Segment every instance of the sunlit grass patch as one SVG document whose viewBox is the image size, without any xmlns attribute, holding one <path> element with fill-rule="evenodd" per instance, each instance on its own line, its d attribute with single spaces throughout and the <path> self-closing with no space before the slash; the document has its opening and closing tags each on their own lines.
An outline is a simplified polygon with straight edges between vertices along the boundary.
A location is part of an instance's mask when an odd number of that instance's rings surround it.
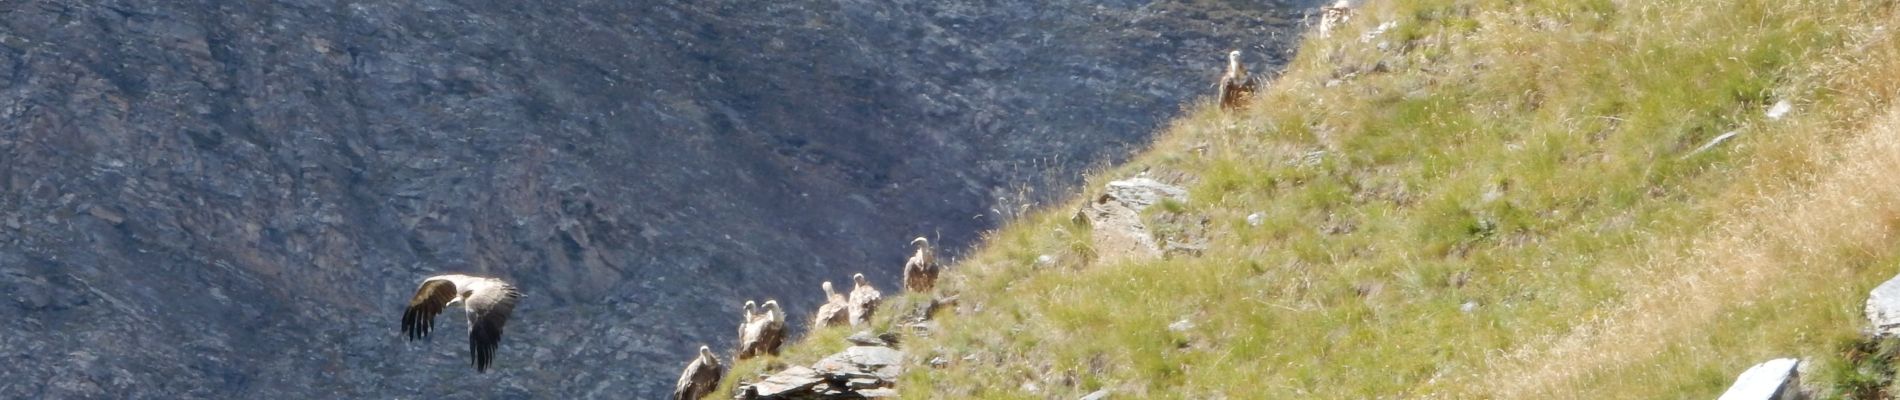
<svg viewBox="0 0 1900 400">
<path fill-rule="evenodd" d="M 1893 5 L 1838 1 L 1614 1 L 1397 0 L 1373 3 L 1331 39 L 1309 38 L 1292 66 L 1245 110 L 1190 109 L 1163 133 L 1151 150 L 1128 164 L 1094 174 L 1077 200 L 1035 211 L 987 237 L 984 245 L 949 271 L 943 291 L 961 293 L 960 313 L 940 317 L 941 329 L 906 346 L 949 361 L 941 367 L 914 366 L 899 384 L 909 397 L 1072 398 L 1101 389 L 1137 398 L 1528 398 L 1590 396 L 1616 398 L 1710 398 L 1747 365 L 1779 356 L 1807 357 L 1828 373 L 1810 380 L 1820 386 L 1865 387 L 1866 375 L 1843 367 L 1841 344 L 1853 342 L 1865 291 L 1895 272 L 1898 182 L 1872 171 L 1900 170 L 1900 150 L 1885 144 L 1899 122 L 1882 122 L 1900 85 L 1900 41 L 1874 25 L 1893 19 Z M 1190 200 L 1165 203 L 1145 213 L 1205 216 L 1211 244 L 1201 255 L 1108 263 L 1091 244 L 1090 228 L 1069 218 L 1107 182 L 1146 171 L 1183 172 Z M 1769 119 L 1762 112 L 1780 100 L 1796 105 L 1786 119 Z"/>
</svg>

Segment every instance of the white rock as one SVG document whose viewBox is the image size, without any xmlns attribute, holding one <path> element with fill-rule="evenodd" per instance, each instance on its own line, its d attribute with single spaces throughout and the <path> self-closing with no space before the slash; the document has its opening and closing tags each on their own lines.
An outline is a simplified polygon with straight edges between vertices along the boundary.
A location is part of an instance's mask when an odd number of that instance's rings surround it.
<svg viewBox="0 0 1900 400">
<path fill-rule="evenodd" d="M 1765 116 L 1771 120 L 1781 120 L 1786 114 L 1792 110 L 1792 105 L 1788 100 L 1784 99 L 1774 104 L 1771 108 L 1766 111 Z"/>
<path fill-rule="evenodd" d="M 1039 256 L 1036 260 L 1035 264 L 1040 267 L 1045 267 L 1050 266 L 1055 264 L 1056 260 L 1054 256 L 1045 254 Z"/>
<path fill-rule="evenodd" d="M 1183 319 L 1176 321 L 1168 326 L 1168 330 L 1175 332 L 1185 332 L 1194 328 L 1195 324 L 1191 321 L 1187 319 Z"/>
<path fill-rule="evenodd" d="M 1246 217 L 1246 222 L 1251 226 L 1261 226 L 1264 222 L 1264 214 L 1257 212 L 1251 214 Z"/>
<path fill-rule="evenodd" d="M 1783 358 L 1768 361 L 1754 366 L 1741 374 L 1736 381 L 1718 400 L 1794 400 L 1800 398 L 1799 381 L 1796 369 L 1800 361 L 1790 358 Z"/>
<path fill-rule="evenodd" d="M 1883 337 L 1900 335 L 1900 277 L 1896 277 L 1876 287 L 1870 294 L 1865 307 L 1865 314 L 1871 324 L 1872 334 L 1878 337 Z"/>
<path fill-rule="evenodd" d="M 1078 400 L 1104 400 L 1108 398 L 1109 392 L 1107 389 L 1101 389 L 1086 395 Z"/>
</svg>

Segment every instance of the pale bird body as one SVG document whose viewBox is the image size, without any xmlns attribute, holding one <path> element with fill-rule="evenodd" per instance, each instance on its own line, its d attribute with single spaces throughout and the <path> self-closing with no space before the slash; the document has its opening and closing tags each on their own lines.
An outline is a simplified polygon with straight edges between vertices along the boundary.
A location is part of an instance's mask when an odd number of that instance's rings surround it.
<svg viewBox="0 0 1900 400">
<path fill-rule="evenodd" d="M 751 331 L 751 326 L 757 318 L 757 303 L 753 301 L 749 300 L 744 303 L 743 309 L 742 320 L 738 327 L 739 353 L 743 353 L 748 343 L 756 340 Z"/>
<path fill-rule="evenodd" d="M 765 303 L 761 312 L 752 316 L 741 326 L 741 343 L 735 359 L 742 360 L 766 354 L 777 355 L 784 338 L 784 313 L 775 300 L 770 300 Z"/>
<path fill-rule="evenodd" d="M 726 371 L 725 368 L 707 346 L 701 346 L 697 356 L 683 371 L 677 382 L 671 400 L 698 400 L 712 393 L 718 386 Z"/>
<path fill-rule="evenodd" d="M 813 328 L 822 328 L 832 326 L 840 326 L 849 324 L 848 312 L 849 302 L 845 296 L 836 292 L 831 282 L 825 281 L 821 286 L 826 295 L 826 303 L 820 307 L 814 316 Z"/>
<path fill-rule="evenodd" d="M 434 317 L 448 307 L 459 304 L 463 306 L 469 327 L 469 337 L 472 363 L 479 372 L 484 372 L 491 364 L 503 333 L 503 329 L 521 295 L 515 287 L 499 279 L 461 275 L 442 275 L 425 279 L 409 302 L 402 319 L 402 331 L 411 341 L 428 337 L 434 329 Z"/>
<path fill-rule="evenodd" d="M 863 325 L 868 322 L 881 299 L 881 292 L 874 288 L 863 275 L 860 273 L 853 276 L 855 286 L 848 299 L 849 303 L 847 309 L 849 322 L 853 326 Z"/>
<path fill-rule="evenodd" d="M 1322 37 L 1329 37 L 1332 31 L 1350 21 L 1352 14 L 1352 7 L 1350 2 L 1346 0 L 1341 0 L 1328 7 L 1322 7 L 1322 14 L 1321 21 L 1318 27 L 1318 34 Z"/>
<path fill-rule="evenodd" d="M 916 248 L 916 252 L 907 261 L 903 269 L 905 290 L 912 292 L 927 292 L 933 288 L 940 271 L 933 249 L 927 238 L 919 237 L 910 242 Z"/>
<path fill-rule="evenodd" d="M 1241 61 L 1241 51 L 1234 50 L 1229 53 L 1229 60 L 1227 68 L 1218 85 L 1218 95 L 1221 108 L 1227 110 L 1237 109 L 1245 106 L 1247 100 L 1257 90 L 1258 80 L 1250 75 Z"/>
</svg>

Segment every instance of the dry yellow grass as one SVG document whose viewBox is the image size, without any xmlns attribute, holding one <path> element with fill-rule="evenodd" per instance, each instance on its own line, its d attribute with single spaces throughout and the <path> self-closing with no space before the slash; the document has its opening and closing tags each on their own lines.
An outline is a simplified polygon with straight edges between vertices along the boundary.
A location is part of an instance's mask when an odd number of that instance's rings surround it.
<svg viewBox="0 0 1900 400">
<path fill-rule="evenodd" d="M 1669 357 L 1708 355 L 1727 358 L 1723 353 L 1760 353 L 1760 348 L 1726 348 L 1696 341 L 1717 335 L 1782 336 L 1779 341 L 1793 342 L 1803 335 L 1851 334 L 1858 324 L 1856 309 L 1815 309 L 1803 307 L 1831 303 L 1817 297 L 1844 287 L 1861 294 L 1874 282 L 1863 278 L 1900 273 L 1900 267 L 1869 262 L 1893 260 L 1895 235 L 1900 232 L 1900 176 L 1891 172 L 1900 170 L 1900 110 L 1894 110 L 1834 152 L 1815 152 L 1828 167 L 1810 183 L 1795 183 L 1784 187 L 1750 188 L 1761 196 L 1744 204 L 1681 254 L 1658 258 L 1631 274 L 1627 302 L 1602 316 L 1539 345 L 1524 348 L 1498 360 L 1503 366 L 1475 380 L 1498 383 L 1490 394 L 1498 398 L 1557 398 L 1589 393 L 1606 375 L 1633 378 L 1631 385 L 1641 385 L 1644 374 L 1656 365 L 1686 361 Z M 1796 326 L 1797 331 L 1719 332 L 1721 320 L 1736 310 L 1779 300 L 1792 300 L 1791 307 L 1776 312 L 1820 314 L 1810 319 L 1825 326 Z M 1825 358 L 1832 354 L 1755 354 L 1756 359 L 1777 356 Z M 1669 352 L 1672 346 L 1688 346 L 1687 351 Z"/>
<path fill-rule="evenodd" d="M 1815 78 L 1836 101 L 1826 109 L 1801 109 L 1808 116 L 1751 127 L 1749 135 L 1772 136 L 1758 143 L 1779 148 L 1747 166 L 1759 179 L 1753 185 L 1736 188 L 1711 205 L 1723 216 L 1700 235 L 1684 238 L 1658 238 L 1647 247 L 1657 256 L 1628 271 L 1609 266 L 1629 293 L 1620 304 L 1573 329 L 1496 358 L 1497 367 L 1468 383 L 1495 398 L 1559 398 L 1585 395 L 1608 379 L 1626 379 L 1626 385 L 1641 387 L 1662 364 L 1688 362 L 1687 357 L 1759 359 L 1788 356 L 1829 363 L 1834 354 L 1812 352 L 1833 344 L 1819 338 L 1852 336 L 1859 327 L 1859 310 L 1852 301 L 1884 277 L 1900 273 L 1900 266 L 1890 265 L 1900 247 L 1894 240 L 1900 226 L 1900 173 L 1900 119 L 1900 108 L 1891 107 L 1900 78 L 1900 44 L 1888 29 L 1862 29 L 1848 47 L 1855 50 L 1820 61 Z M 1806 313 L 1803 323 L 1755 326 L 1721 321 L 1766 303 L 1771 313 Z M 1708 338 L 1726 335 L 1769 337 L 1755 347 L 1724 348 Z M 1819 165 L 1817 173 L 1789 175 L 1790 165 Z M 1797 328 L 1789 331 L 1720 332 L 1733 329 Z M 1658 395 L 1672 393 L 1671 387 L 1637 392 Z M 1809 354 L 1790 352 L 1802 348 Z"/>
</svg>

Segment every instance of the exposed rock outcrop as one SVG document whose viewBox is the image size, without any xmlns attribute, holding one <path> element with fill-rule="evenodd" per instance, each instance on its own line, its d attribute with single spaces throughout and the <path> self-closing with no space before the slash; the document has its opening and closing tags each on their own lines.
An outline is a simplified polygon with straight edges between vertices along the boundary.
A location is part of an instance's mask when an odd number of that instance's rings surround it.
<svg viewBox="0 0 1900 400">
<path fill-rule="evenodd" d="M 1137 177 L 1108 183 L 1103 194 L 1081 208 L 1074 216 L 1074 221 L 1091 226 L 1095 252 L 1101 255 L 1104 263 L 1125 259 L 1149 259 L 1171 254 L 1197 255 L 1207 247 L 1205 231 L 1206 219 L 1197 215 L 1169 212 L 1153 220 L 1153 226 L 1142 218 L 1143 211 L 1166 202 L 1184 204 L 1190 200 L 1185 188 L 1146 177 Z"/>
<path fill-rule="evenodd" d="M 1896 277 L 1881 284 L 1871 291 L 1865 305 L 1864 312 L 1870 323 L 1870 332 L 1874 337 L 1879 338 L 1900 336 L 1900 277 Z"/>
<path fill-rule="evenodd" d="M 837 399 L 896 398 L 895 381 L 902 372 L 906 354 L 890 347 L 870 345 L 856 345 L 823 359 L 809 367 L 795 366 L 768 376 L 759 382 L 739 388 L 738 399 Z"/>
<path fill-rule="evenodd" d="M 1753 366 L 1741 374 L 1736 381 L 1718 400 L 1798 400 L 1803 397 L 1800 388 L 1798 369 L 1799 361 L 1790 357 L 1772 360 Z"/>
</svg>

